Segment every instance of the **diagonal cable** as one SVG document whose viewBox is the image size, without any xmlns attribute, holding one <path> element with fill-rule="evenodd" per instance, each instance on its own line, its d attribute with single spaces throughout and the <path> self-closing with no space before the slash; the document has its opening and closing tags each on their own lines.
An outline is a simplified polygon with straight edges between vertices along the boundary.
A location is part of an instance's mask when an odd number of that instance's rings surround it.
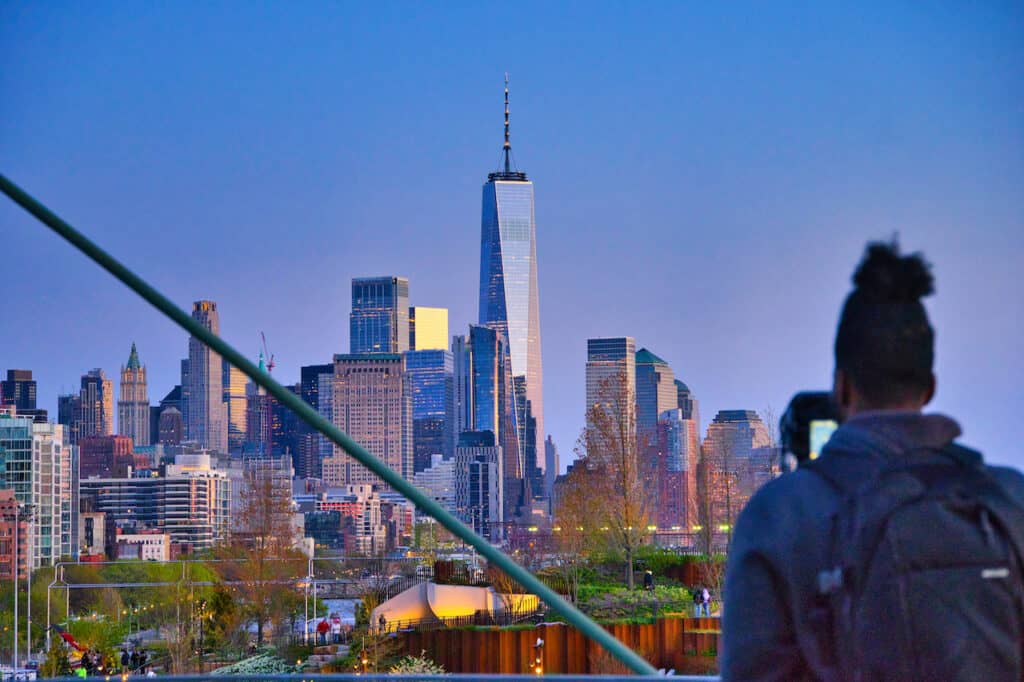
<svg viewBox="0 0 1024 682">
<path fill-rule="evenodd" d="M 489 561 L 540 598 L 586 636 L 598 643 L 629 669 L 638 674 L 656 674 L 656 670 L 647 661 L 558 595 L 534 576 L 461 522 L 453 515 L 373 455 L 313 409 L 298 396 L 277 383 L 269 374 L 262 372 L 248 359 L 200 323 L 116 259 L 32 197 L 5 176 L 0 173 L 0 191 L 140 296 L 189 333 L 243 372 L 312 427 L 341 447 L 344 451 L 373 472 L 418 508 L 435 519 L 448 530 L 474 548 Z"/>
</svg>

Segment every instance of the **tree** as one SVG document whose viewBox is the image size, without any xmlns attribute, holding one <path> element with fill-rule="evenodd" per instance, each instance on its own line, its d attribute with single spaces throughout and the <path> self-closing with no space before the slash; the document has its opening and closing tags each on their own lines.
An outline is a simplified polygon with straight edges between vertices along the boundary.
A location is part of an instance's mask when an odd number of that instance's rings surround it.
<svg viewBox="0 0 1024 682">
<path fill-rule="evenodd" d="M 586 427 L 577 453 L 588 475 L 581 479 L 587 482 L 586 496 L 601 521 L 600 531 L 606 534 L 608 543 L 614 550 L 623 554 L 626 562 L 626 580 L 629 590 L 634 588 L 634 559 L 637 549 L 648 537 L 647 527 L 650 516 L 651 500 L 644 487 L 644 460 L 637 432 L 635 391 L 625 372 L 603 379 L 598 388 L 598 402 L 588 409 Z"/>
<path fill-rule="evenodd" d="M 558 493 L 554 509 L 553 539 L 558 558 L 557 569 L 570 599 L 574 603 L 578 602 L 579 586 L 587 560 L 592 553 L 600 524 L 600 520 L 590 497 L 592 487 L 587 478 L 593 474 L 582 465 L 573 465 L 558 485 Z"/>
<path fill-rule="evenodd" d="M 217 565 L 221 578 L 229 584 L 229 589 L 238 602 L 242 614 L 255 623 L 257 643 L 264 642 L 264 630 L 268 621 L 279 626 L 291 612 L 297 609 L 300 599 L 292 584 L 294 577 L 305 574 L 304 558 L 293 546 L 292 514 L 290 492 L 273 473 L 265 470 L 254 470 L 246 473 L 246 490 L 242 506 L 235 520 L 235 528 L 227 542 L 217 547 L 216 556 L 224 561 Z"/>
</svg>

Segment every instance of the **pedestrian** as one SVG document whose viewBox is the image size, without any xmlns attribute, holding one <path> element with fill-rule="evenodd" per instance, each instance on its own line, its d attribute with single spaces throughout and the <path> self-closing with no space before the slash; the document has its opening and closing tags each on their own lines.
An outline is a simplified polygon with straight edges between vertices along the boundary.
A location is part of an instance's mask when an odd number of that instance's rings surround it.
<svg viewBox="0 0 1024 682">
<path fill-rule="evenodd" d="M 701 616 L 703 600 L 703 589 L 701 586 L 697 586 L 693 591 L 694 613 L 695 618 Z"/>
<path fill-rule="evenodd" d="M 730 545 L 725 590 L 730 605 L 723 615 L 721 667 L 722 680 L 974 680 L 1018 682 L 1024 678 L 1024 625 L 1020 614 L 1024 611 L 1024 476 L 1012 469 L 985 465 L 980 454 L 957 443 L 961 427 L 948 416 L 921 413 L 935 394 L 934 332 L 921 299 L 935 290 L 930 267 L 919 254 L 901 256 L 897 244 L 870 244 L 855 274 L 854 287 L 842 307 L 834 345 L 833 397 L 841 423 L 815 459 L 765 484 L 740 513 Z M 997 313 L 991 330 L 969 330 L 977 339 L 968 349 L 978 356 L 987 335 L 1005 321 Z"/>
<path fill-rule="evenodd" d="M 318 622 L 317 628 L 318 638 L 320 645 L 327 645 L 327 636 L 330 631 L 330 626 L 326 618 Z"/>
<path fill-rule="evenodd" d="M 704 617 L 710 617 L 710 613 L 711 597 L 710 591 L 705 587 L 701 591 L 701 605 Z"/>
</svg>

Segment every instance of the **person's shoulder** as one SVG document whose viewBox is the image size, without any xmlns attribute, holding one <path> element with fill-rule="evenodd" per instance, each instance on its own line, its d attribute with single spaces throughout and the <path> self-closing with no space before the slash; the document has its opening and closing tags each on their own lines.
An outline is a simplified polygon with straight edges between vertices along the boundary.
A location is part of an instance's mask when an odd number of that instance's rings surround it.
<svg viewBox="0 0 1024 682">
<path fill-rule="evenodd" d="M 817 523 L 828 517 L 836 497 L 830 485 L 820 476 L 810 471 L 799 469 L 795 472 L 787 473 L 767 483 L 756 492 L 741 512 L 737 521 L 736 535 L 756 544 L 775 544 L 786 538 L 793 539 L 795 530 L 809 524 Z"/>
<path fill-rule="evenodd" d="M 756 514 L 772 516 L 787 510 L 797 514 L 819 506 L 824 501 L 833 497 L 831 487 L 822 477 L 807 469 L 797 469 L 796 471 L 784 474 L 768 482 L 755 493 L 746 507 Z"/>
<path fill-rule="evenodd" d="M 988 470 L 1004 489 L 1019 505 L 1024 506 L 1024 474 L 1018 470 L 1008 466 L 994 465 L 987 465 Z"/>
</svg>

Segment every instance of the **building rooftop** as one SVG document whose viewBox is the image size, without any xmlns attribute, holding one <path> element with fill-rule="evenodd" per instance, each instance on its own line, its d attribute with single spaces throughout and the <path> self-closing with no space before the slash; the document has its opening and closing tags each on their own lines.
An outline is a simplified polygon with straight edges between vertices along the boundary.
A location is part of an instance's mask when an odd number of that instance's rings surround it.
<svg viewBox="0 0 1024 682">
<path fill-rule="evenodd" d="M 660 364 L 667 365 L 668 363 L 647 349 L 643 348 L 635 353 L 635 360 L 636 364 Z"/>
</svg>

